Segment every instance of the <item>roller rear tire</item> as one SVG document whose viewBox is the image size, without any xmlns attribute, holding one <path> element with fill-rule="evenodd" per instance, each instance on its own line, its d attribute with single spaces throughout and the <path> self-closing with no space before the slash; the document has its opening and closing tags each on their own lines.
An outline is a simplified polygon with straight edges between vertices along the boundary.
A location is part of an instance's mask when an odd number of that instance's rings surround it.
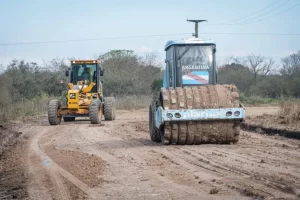
<svg viewBox="0 0 300 200">
<path fill-rule="evenodd" d="M 155 113 L 156 105 L 154 101 L 149 107 L 149 128 L 151 140 L 154 142 L 160 143 L 161 141 L 161 137 L 160 132 L 155 125 Z"/>
</svg>

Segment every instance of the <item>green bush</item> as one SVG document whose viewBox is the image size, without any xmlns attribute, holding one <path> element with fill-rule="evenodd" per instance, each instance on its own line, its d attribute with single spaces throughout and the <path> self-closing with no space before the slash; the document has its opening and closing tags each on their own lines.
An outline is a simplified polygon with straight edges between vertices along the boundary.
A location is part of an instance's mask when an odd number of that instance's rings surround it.
<svg viewBox="0 0 300 200">
<path fill-rule="evenodd" d="M 151 96 L 145 95 L 132 95 L 128 96 L 120 96 L 116 97 L 116 105 L 117 109 L 123 109 L 130 110 L 146 108 L 151 104 L 152 98 Z"/>
<path fill-rule="evenodd" d="M 46 111 L 50 97 L 54 97 L 65 102 L 68 88 L 67 85 L 68 80 L 63 74 L 68 67 L 63 60 L 58 59 L 54 59 L 42 66 L 37 65 L 36 63 L 14 60 L 8 65 L 6 70 L 0 76 L 0 118 L 1 122 L 21 116 L 33 115 L 38 113 L 42 113 Z M 104 60 L 103 64 L 105 71 L 104 77 L 102 78 L 103 84 L 104 96 L 113 96 L 118 97 L 117 102 L 118 108 L 125 109 L 131 109 L 145 107 L 149 105 L 149 98 L 154 90 L 159 84 L 158 80 L 161 78 L 161 70 L 156 64 L 154 55 L 142 57 L 137 56 L 133 51 L 127 50 L 113 50 L 100 57 Z M 61 79 L 66 84 L 58 84 Z"/>
<path fill-rule="evenodd" d="M 103 85 L 104 95 L 107 96 L 115 95 L 113 96 L 128 95 L 148 95 L 152 93 L 152 85 L 154 81 L 160 79 L 161 74 L 161 70 L 157 65 L 153 64 L 153 59 L 157 59 L 154 57 L 138 57 L 133 51 L 127 50 L 113 50 L 99 57 L 104 60 L 103 64 L 105 72 L 103 79 L 104 87 Z"/>
<path fill-rule="evenodd" d="M 280 98 L 288 95 L 288 93 L 284 79 L 284 78 L 277 75 L 273 75 L 271 76 L 265 77 L 251 86 L 249 92 L 250 95 L 255 95 L 264 97 L 269 98 Z"/>
<path fill-rule="evenodd" d="M 240 96 L 240 102 L 245 105 L 254 105 L 269 104 L 273 104 L 281 102 L 283 99 L 268 98 L 259 96 L 247 96 L 243 93 L 240 93 L 239 98 Z"/>
<path fill-rule="evenodd" d="M 30 115 L 45 112 L 50 97 L 54 97 L 61 100 L 65 100 L 68 88 L 67 84 L 59 84 L 59 79 L 65 83 L 69 80 L 63 75 L 68 66 L 63 59 L 54 59 L 41 66 L 36 63 L 17 60 L 13 60 L 0 75 L 0 119 L 2 122 L 19 116 Z M 263 62 L 255 68 L 246 62 L 239 62 L 244 59 L 236 59 L 236 63 L 228 64 L 218 68 L 218 82 L 222 84 L 235 84 L 240 92 L 240 98 L 241 102 L 247 105 L 270 104 L 282 102 L 288 99 L 300 98 L 300 51 L 282 59 L 282 69 L 274 71 L 272 67 L 273 62 Z M 105 72 L 102 79 L 103 85 L 104 96 L 115 96 L 117 99 L 117 106 L 121 109 L 132 109 L 148 107 L 152 94 L 157 94 L 162 86 L 163 71 L 157 63 L 157 58 L 155 54 L 146 55 L 142 57 L 137 55 L 132 50 L 112 50 L 98 57 L 102 59 Z M 268 61 L 261 56 L 253 56 L 250 58 L 256 58 Z"/>
</svg>

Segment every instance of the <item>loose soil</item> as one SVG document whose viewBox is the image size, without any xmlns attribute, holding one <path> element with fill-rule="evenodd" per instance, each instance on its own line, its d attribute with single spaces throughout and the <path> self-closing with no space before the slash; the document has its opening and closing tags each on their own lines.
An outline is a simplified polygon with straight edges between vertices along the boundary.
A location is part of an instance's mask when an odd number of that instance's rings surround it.
<svg viewBox="0 0 300 200">
<path fill-rule="evenodd" d="M 278 136 L 272 136 L 244 131 L 241 131 L 240 141 L 235 145 L 188 145 L 164 146 L 154 143 L 149 139 L 148 126 L 148 113 L 145 109 L 138 111 L 118 111 L 116 121 L 103 121 L 102 126 L 91 125 L 89 121 L 80 118 L 74 122 L 64 122 L 58 126 L 49 126 L 45 115 L 27 122 L 20 130 L 23 136 L 19 144 L 2 155 L 0 165 L 0 199 L 129 199 L 133 200 L 138 199 L 300 199 L 300 141 Z M 246 109 L 247 115 L 250 117 L 272 112 L 276 113 L 276 108 L 253 108 Z"/>
<path fill-rule="evenodd" d="M 279 135 L 287 137 L 292 138 L 300 139 L 300 123 L 287 123 L 287 121 L 283 115 L 279 112 L 279 108 L 273 107 L 265 107 L 261 108 L 247 108 L 247 110 L 246 114 L 248 114 L 242 127 L 244 130 L 255 131 L 259 133 L 264 133 L 272 135 Z"/>
</svg>

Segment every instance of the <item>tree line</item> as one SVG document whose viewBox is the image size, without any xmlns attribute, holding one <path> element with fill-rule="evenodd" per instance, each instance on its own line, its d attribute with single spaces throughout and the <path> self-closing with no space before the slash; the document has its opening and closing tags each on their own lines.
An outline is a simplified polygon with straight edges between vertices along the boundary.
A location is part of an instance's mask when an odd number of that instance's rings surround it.
<svg viewBox="0 0 300 200">
<path fill-rule="evenodd" d="M 232 57 L 228 59 L 227 63 L 219 66 L 218 69 L 218 79 L 219 83 L 225 84 L 226 83 L 235 84 L 238 88 L 240 92 L 248 96 L 252 96 L 255 95 L 263 97 L 272 98 L 291 97 L 298 98 L 300 97 L 300 89 L 299 85 L 300 81 L 300 51 L 298 51 L 281 59 L 281 62 L 277 64 L 270 58 L 267 58 L 263 56 L 251 54 L 245 57 Z"/>
<path fill-rule="evenodd" d="M 12 60 L 6 67 L 2 66 L 0 74 L 0 121 L 17 116 L 29 114 L 45 110 L 47 106 L 47 102 L 51 97 L 56 98 L 65 99 L 67 93 L 69 80 L 65 76 L 65 72 L 70 65 L 70 60 L 60 59 L 54 59 L 40 65 L 34 62 L 27 62 L 23 60 Z M 112 96 L 119 97 L 131 95 L 151 95 L 152 91 L 153 83 L 161 78 L 161 69 L 157 60 L 156 54 L 152 53 L 143 56 L 139 56 L 134 52 L 130 50 L 113 50 L 98 57 L 103 60 L 104 72 L 104 77 L 101 77 L 105 96 Z"/>
<path fill-rule="evenodd" d="M 70 61 L 62 59 L 54 59 L 41 65 L 34 62 L 27 62 L 23 60 L 12 60 L 4 69 L 3 65 L 0 71 L 0 120 L 14 115 L 20 115 L 27 109 L 29 104 L 36 110 L 40 99 L 44 99 L 40 104 L 40 109 L 43 110 L 49 97 L 55 97 L 66 98 L 66 93 L 68 80 L 64 72 L 68 69 Z M 258 96 L 272 98 L 291 97 L 300 98 L 300 51 L 282 58 L 280 66 L 271 59 L 263 56 L 251 54 L 245 57 L 232 57 L 227 60 L 225 64 L 218 66 L 218 82 L 222 84 L 235 84 L 241 93 L 249 97 L 254 95 Z M 162 86 L 163 68 L 159 62 L 156 54 L 151 53 L 144 56 L 139 56 L 134 52 L 130 50 L 112 50 L 98 57 L 103 60 L 104 72 L 104 76 L 102 79 L 105 96 L 115 96 L 121 98 L 125 96 L 136 95 L 145 95 L 150 96 Z M 31 114 L 34 112 L 29 110 L 27 114 Z M 58 84 L 62 81 L 65 84 Z"/>
</svg>

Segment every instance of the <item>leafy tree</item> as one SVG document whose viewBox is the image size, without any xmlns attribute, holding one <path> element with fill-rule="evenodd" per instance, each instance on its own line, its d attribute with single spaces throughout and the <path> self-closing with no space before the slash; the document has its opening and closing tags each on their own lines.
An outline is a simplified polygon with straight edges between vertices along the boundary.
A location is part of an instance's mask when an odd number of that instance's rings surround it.
<svg viewBox="0 0 300 200">
<path fill-rule="evenodd" d="M 122 95 L 143 94 L 151 94 L 151 85 L 155 79 L 159 79 L 161 70 L 156 66 L 153 65 L 153 57 L 149 58 L 145 57 L 138 57 L 133 51 L 129 50 L 114 50 L 104 54 L 99 57 L 103 59 L 104 73 L 103 81 L 104 85 L 104 95 L 108 96 L 112 94 L 116 96 Z"/>
<path fill-rule="evenodd" d="M 300 71 L 300 50 L 296 53 L 294 53 L 288 56 L 283 58 L 282 61 L 282 70 L 281 68 L 280 73 L 284 76 L 294 76 L 299 75 Z"/>
<path fill-rule="evenodd" d="M 280 97 L 288 95 L 288 91 L 284 78 L 279 75 L 269 75 L 271 76 L 267 76 L 259 81 L 258 80 L 255 84 L 251 85 L 249 94 L 252 95 L 267 97 L 272 98 L 280 98 Z"/>
<path fill-rule="evenodd" d="M 251 86 L 254 82 L 253 78 L 253 74 L 249 68 L 242 65 L 240 64 L 232 63 L 229 65 L 227 65 L 219 67 L 218 72 L 218 82 L 221 84 L 235 84 L 238 88 L 239 90 L 245 92 L 243 93 L 248 93 L 249 90 Z"/>
<path fill-rule="evenodd" d="M 257 79 L 259 75 L 264 76 L 268 75 L 271 71 L 272 68 L 274 64 L 275 63 L 273 59 L 264 57 L 260 55 L 249 54 L 247 57 L 248 62 L 249 66 L 249 68 L 252 72 L 255 80 L 256 79 Z"/>
</svg>

